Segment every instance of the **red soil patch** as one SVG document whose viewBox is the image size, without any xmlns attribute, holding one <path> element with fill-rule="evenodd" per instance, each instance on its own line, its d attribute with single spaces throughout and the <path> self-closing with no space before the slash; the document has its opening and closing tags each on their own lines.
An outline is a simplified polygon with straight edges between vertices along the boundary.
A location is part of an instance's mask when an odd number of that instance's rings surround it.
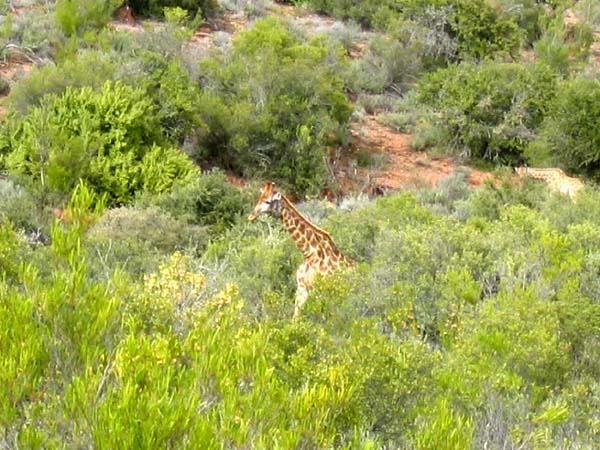
<svg viewBox="0 0 600 450">
<path fill-rule="evenodd" d="M 359 189 L 370 194 L 377 194 L 389 189 L 396 189 L 409 186 L 434 186 L 451 175 L 458 169 L 462 167 L 449 157 L 433 158 L 425 152 L 413 150 L 410 145 L 413 136 L 409 134 L 399 133 L 377 122 L 374 117 L 369 117 L 365 122 L 353 124 L 351 128 L 353 139 L 350 151 L 340 155 L 337 166 L 334 171 L 342 192 Z M 372 169 L 356 167 L 352 162 L 360 151 L 369 151 L 372 158 L 380 155 L 384 162 L 381 167 Z M 489 173 L 469 168 L 468 182 L 472 185 L 477 186 L 494 177 Z"/>
<path fill-rule="evenodd" d="M 20 58 L 15 58 L 10 61 L 5 63 L 0 63 L 0 74 L 6 78 L 11 80 L 15 80 L 20 78 L 30 72 L 34 67 L 34 63 L 22 61 L 18 59 Z"/>
<path fill-rule="evenodd" d="M 15 81 L 23 77 L 34 68 L 34 63 L 22 61 L 18 58 L 15 58 L 5 63 L 0 63 L 0 73 L 2 77 L 8 80 Z M 5 116 L 7 113 L 7 108 L 2 103 L 7 94 L 7 91 L 0 96 L 0 118 Z"/>
</svg>

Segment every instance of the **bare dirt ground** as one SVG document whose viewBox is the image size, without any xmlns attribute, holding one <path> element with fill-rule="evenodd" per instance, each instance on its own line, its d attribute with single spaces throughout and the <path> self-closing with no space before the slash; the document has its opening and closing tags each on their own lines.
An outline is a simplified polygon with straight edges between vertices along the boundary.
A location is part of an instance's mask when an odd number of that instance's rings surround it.
<svg viewBox="0 0 600 450">
<path fill-rule="evenodd" d="M 363 121 L 352 124 L 351 129 L 352 138 L 349 149 L 342 150 L 338 156 L 338 160 L 333 164 L 335 176 L 343 192 L 360 190 L 368 194 L 377 195 L 391 189 L 399 189 L 403 187 L 417 187 L 434 186 L 461 168 L 469 171 L 468 182 L 474 186 L 480 185 L 485 181 L 493 178 L 491 173 L 463 166 L 446 156 L 440 157 L 433 157 L 426 152 L 414 150 L 410 145 L 413 135 L 397 132 L 379 123 L 373 115 Z M 371 159 L 380 160 L 380 164 L 373 165 L 369 168 L 357 166 L 355 162 L 359 153 L 369 151 Z"/>
<path fill-rule="evenodd" d="M 14 58 L 5 62 L 0 62 L 0 75 L 6 80 L 15 81 L 27 75 L 34 67 L 33 63 L 18 58 Z M 6 116 L 7 110 L 3 103 L 3 100 L 8 93 L 7 92 L 0 95 L 0 117 Z"/>
</svg>

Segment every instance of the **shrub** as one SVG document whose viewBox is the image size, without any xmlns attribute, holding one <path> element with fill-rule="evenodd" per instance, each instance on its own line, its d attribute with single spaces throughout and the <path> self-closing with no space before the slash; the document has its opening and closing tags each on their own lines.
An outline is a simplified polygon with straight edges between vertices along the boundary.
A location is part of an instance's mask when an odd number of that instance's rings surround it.
<svg viewBox="0 0 600 450">
<path fill-rule="evenodd" d="M 294 272 L 301 258 L 279 223 L 266 215 L 257 223 L 237 222 L 209 244 L 201 261 L 178 252 L 167 256 L 194 228 L 153 208 L 117 208 L 110 210 L 82 237 L 88 213 L 93 215 L 93 194 L 80 183 L 68 208 L 72 223 L 54 223 L 52 246 L 29 247 L 11 224 L 1 223 L 0 230 L 0 446 L 26 448 L 169 448 L 346 449 L 589 448 L 598 448 L 600 295 L 600 193 L 587 188 L 574 204 L 557 196 L 535 198 L 526 186 L 490 185 L 469 194 L 459 176 L 429 192 L 391 194 L 372 203 L 362 198 L 345 201 L 345 212 L 315 201 L 300 207 L 332 233 L 338 245 L 360 262 L 354 267 L 317 280 L 299 319 L 292 322 Z M 470 202 L 483 191 L 498 214 L 456 220 L 457 206 Z M 95 268 L 106 253 L 98 244 L 112 241 L 113 250 L 123 242 L 136 243 L 120 262 L 106 258 L 103 277 Z M 143 259 L 145 275 L 138 281 L 135 265 L 117 266 L 126 259 Z M 221 173 L 202 181 L 224 190 Z M 51 253 L 41 264 L 35 258 Z"/>
<path fill-rule="evenodd" d="M 48 65 L 32 71 L 28 77 L 14 84 L 8 98 L 8 104 L 22 114 L 26 114 L 29 108 L 39 106 L 42 98 L 48 94 L 62 95 L 68 87 L 74 88 L 90 87 L 98 90 L 107 80 L 113 79 L 120 63 L 117 59 L 109 54 L 94 51 L 83 51 L 75 58 L 66 60 L 56 65 Z"/>
<path fill-rule="evenodd" d="M 310 0 L 309 3 L 318 11 L 327 13 L 341 18 L 355 20 L 364 26 L 392 30 L 399 26 L 403 20 L 409 20 L 421 27 L 420 34 L 423 39 L 440 43 L 449 43 L 455 39 L 458 56 L 462 59 L 481 59 L 498 52 L 512 52 L 522 43 L 524 33 L 517 24 L 515 19 L 501 7 L 495 7 L 486 0 L 404 0 L 400 1 L 382 0 L 366 2 L 351 0 Z M 438 47 L 438 52 L 446 46 Z M 454 56 L 453 51 L 447 54 Z M 455 46 L 451 44 L 448 50 Z M 427 34 L 426 29 L 432 31 Z M 430 44 L 425 43 L 426 48 Z"/>
<path fill-rule="evenodd" d="M 376 93 L 380 93 L 393 88 L 396 94 L 400 94 L 414 81 L 421 70 L 419 55 L 415 48 L 389 37 L 375 36 L 364 50 L 361 58 L 353 61 L 348 77 L 348 82 L 350 89 L 356 92 L 366 91 Z"/>
<path fill-rule="evenodd" d="M 418 192 L 418 196 L 423 204 L 431 208 L 438 213 L 442 213 L 449 214 L 455 211 L 456 204 L 469 198 L 472 193 L 472 189 L 467 182 L 468 175 L 468 170 L 461 169 L 455 172 L 447 178 L 443 180 L 435 187 L 427 189 L 423 189 Z"/>
<path fill-rule="evenodd" d="M 202 102 L 201 90 L 199 85 L 177 59 L 170 62 L 165 58 L 148 52 L 142 60 L 148 67 L 144 70 L 148 75 L 139 74 L 139 81 L 153 101 L 159 111 L 160 123 L 168 139 L 183 144 L 206 128 L 206 124 L 201 119 L 198 105 Z"/>
<path fill-rule="evenodd" d="M 49 62 L 56 53 L 56 46 L 60 41 L 62 37 L 56 23 L 55 17 L 51 14 L 49 14 L 46 8 L 33 8 L 27 10 L 26 14 L 10 14 L 2 24 L 2 32 L 3 36 L 9 43 L 13 44 L 12 48 L 5 48 L 2 52 L 4 56 L 13 55 L 19 58 L 24 58 L 37 64 Z"/>
<path fill-rule="evenodd" d="M 548 20 L 552 17 L 553 12 L 543 4 L 549 2 L 539 2 L 535 0 L 501 0 L 502 8 L 506 14 L 513 18 L 515 22 L 526 34 L 526 42 L 530 45 L 540 38 L 547 25 Z"/>
<path fill-rule="evenodd" d="M 234 40 L 232 51 L 219 58 L 215 57 L 204 60 L 201 67 L 205 93 L 200 107 L 203 120 L 208 124 L 208 131 L 201 141 L 200 156 L 218 161 L 221 167 L 230 167 L 240 174 L 265 176 L 286 181 L 293 186 L 296 193 L 315 191 L 328 179 L 324 148 L 347 123 L 351 113 L 351 107 L 344 94 L 342 83 L 335 73 L 334 66 L 339 63 L 338 55 L 331 54 L 322 37 L 317 37 L 308 42 L 302 42 L 282 22 L 271 18 L 257 21 L 252 29 L 243 33 Z"/>
<path fill-rule="evenodd" d="M 115 9 L 121 4 L 121 0 L 59 0 L 56 5 L 56 18 L 64 33 L 68 36 L 79 35 L 89 29 L 95 29 L 104 27 L 110 20 Z"/>
<path fill-rule="evenodd" d="M 398 2 L 393 2 L 389 0 L 378 0 L 366 2 L 358 0 L 311 0 L 308 2 L 316 11 L 329 14 L 344 19 L 351 19 L 367 27 L 371 26 L 375 23 L 380 26 L 384 26 L 394 17 L 394 11 L 398 11 L 397 7 L 392 10 L 392 5 Z"/>
<path fill-rule="evenodd" d="M 449 137 L 447 144 L 462 156 L 475 157 L 506 163 L 514 163 L 518 162 L 524 149 L 535 136 L 535 132 L 541 123 L 549 103 L 553 97 L 556 85 L 556 75 L 544 66 L 525 66 L 513 63 L 501 63 L 487 62 L 479 65 L 462 64 L 439 70 L 423 78 L 419 84 L 418 100 L 434 109 L 439 115 L 436 125 L 445 129 Z"/>
<path fill-rule="evenodd" d="M 213 233 L 219 233 L 230 227 L 241 217 L 246 215 L 252 207 L 252 203 L 255 197 L 254 191 L 240 188 L 228 182 L 223 172 L 215 170 L 201 174 L 196 174 L 188 179 L 176 182 L 170 190 L 157 196 L 150 196 L 141 202 L 155 205 L 172 216 L 192 224 L 208 226 Z"/>
<path fill-rule="evenodd" d="M 457 35 L 459 54 L 464 58 L 472 58 L 481 59 L 498 52 L 512 52 L 520 46 L 523 39 L 523 33 L 512 17 L 508 16 L 497 10 L 486 0 L 455 0 L 450 2 L 456 9 L 451 19 L 451 25 L 453 32 Z"/>
<path fill-rule="evenodd" d="M 360 26 L 356 23 L 352 22 L 343 22 L 337 21 L 330 25 L 324 24 L 316 28 L 315 33 L 325 34 L 332 45 L 338 47 L 340 46 L 344 48 L 347 54 L 350 54 L 357 49 L 357 46 L 363 39 Z M 293 26 L 299 29 L 305 28 L 311 23 L 306 24 L 304 19 L 300 17 L 291 23 Z"/>
<path fill-rule="evenodd" d="M 8 289 L 3 280 L 0 286 L 0 414 L 0 428 L 4 430 L 4 435 L 0 442 L 7 442 L 8 435 L 18 432 L 19 428 L 22 424 L 22 405 L 26 402 L 36 399 L 40 399 L 43 394 L 43 385 L 44 377 L 47 373 L 47 365 L 50 359 L 50 352 L 39 325 L 31 319 L 38 306 L 32 297 L 19 292 L 15 289 Z M 3 241 L 0 245 L 4 247 L 5 241 L 4 226 L 0 226 Z M 0 254 L 6 256 L 3 247 Z"/>
<path fill-rule="evenodd" d="M 600 83 L 596 80 L 579 78 L 562 83 L 559 89 L 541 128 L 541 137 L 539 141 L 532 142 L 526 153 L 533 163 L 556 164 L 567 169 L 597 177 L 600 166 Z"/>
<path fill-rule="evenodd" d="M 137 14 L 146 15 L 163 16 L 165 8 L 172 8 L 179 7 L 195 15 L 200 16 L 203 14 L 211 14 L 217 9 L 218 5 L 217 0 L 129 0 L 129 5 Z"/>
<path fill-rule="evenodd" d="M 18 273 L 19 266 L 22 262 L 22 252 L 24 245 L 24 241 L 21 235 L 18 233 L 13 224 L 0 214 L 0 235 L 1 239 L 0 250 L 0 270 L 3 275 L 10 279 Z"/>
<path fill-rule="evenodd" d="M 123 243 L 129 241 L 136 245 L 145 246 L 149 249 L 159 251 L 163 253 L 172 253 L 178 250 L 184 250 L 190 247 L 201 248 L 206 244 L 206 231 L 202 227 L 187 225 L 155 208 L 142 209 L 127 207 L 120 207 L 107 211 L 98 222 L 91 227 L 87 234 L 87 238 L 93 243 Z"/>
<path fill-rule="evenodd" d="M 293 310 L 293 294 L 296 288 L 294 274 L 301 259 L 301 255 L 296 249 L 292 240 L 278 223 L 272 225 L 243 222 L 231 228 L 218 239 L 211 241 L 202 257 L 203 264 L 209 268 L 208 275 L 215 280 L 208 287 L 213 291 L 221 289 L 233 282 L 240 287 L 248 304 L 248 309 L 257 317 L 289 318 Z M 268 218 L 262 219 L 269 222 L 274 219 Z"/>
<path fill-rule="evenodd" d="M 110 204 L 130 203 L 137 192 L 145 191 L 158 193 L 168 189 L 175 180 L 185 177 L 195 169 L 192 162 L 183 154 L 168 144 L 160 126 L 160 117 L 144 90 L 129 87 L 119 83 L 106 82 L 100 91 L 95 91 L 90 88 L 74 89 L 68 88 L 62 96 L 47 96 L 39 107 L 32 108 L 25 116 L 13 115 L 2 139 L 0 153 L 6 153 L 6 165 L 9 171 L 31 185 L 43 195 L 49 195 L 60 198 L 69 194 L 80 178 L 99 194 L 106 194 Z"/>
<path fill-rule="evenodd" d="M 427 6 L 423 10 L 408 15 L 408 19 L 406 19 L 396 26 L 390 28 L 392 35 L 410 47 L 418 58 L 424 69 L 431 69 L 446 66 L 448 62 L 458 60 L 458 38 L 452 32 L 449 24 L 453 9 L 452 5 Z"/>
<path fill-rule="evenodd" d="M 473 365 L 488 373 L 505 372 L 507 382 L 519 382 L 510 379 L 510 375 L 520 377 L 545 390 L 545 395 L 562 385 L 570 369 L 569 344 L 562 339 L 560 323 L 555 304 L 535 297 L 530 291 L 508 295 L 500 295 L 495 302 L 486 303 L 471 317 L 467 319 L 464 332 L 459 338 L 459 351 L 464 352 Z"/>
<path fill-rule="evenodd" d="M 487 183 L 482 188 L 478 189 L 468 198 L 463 200 L 459 200 L 455 206 L 455 215 L 462 220 L 466 220 L 474 218 L 484 218 L 488 220 L 497 220 L 500 216 L 502 209 L 510 205 L 521 204 L 529 207 L 536 208 L 547 199 L 549 192 L 546 185 L 529 178 L 523 179 L 521 184 L 515 185 L 509 175 L 507 174 L 501 176 L 501 180 L 497 185 L 494 183 Z"/>
<path fill-rule="evenodd" d="M 44 217 L 42 205 L 36 204 L 34 197 L 21 186 L 8 179 L 0 179 L 0 198 L 2 198 L 0 205 L 0 222 L 4 219 L 8 220 L 18 229 L 28 232 L 38 233 L 43 229 L 47 230 L 49 219 L 44 220 Z"/>
<path fill-rule="evenodd" d="M 540 63 L 546 64 L 558 73 L 566 74 L 571 68 L 572 62 L 569 53 L 569 49 L 563 39 L 549 32 L 534 43 L 534 47 L 535 53 Z"/>
<path fill-rule="evenodd" d="M 10 90 L 10 83 L 8 79 L 3 75 L 0 75 L 0 95 L 4 95 L 4 96 L 8 94 Z"/>
<path fill-rule="evenodd" d="M 566 25 L 562 15 L 555 19 L 553 23 L 549 26 L 545 33 L 534 45 L 535 52 L 540 62 L 547 64 L 564 74 L 573 69 L 577 62 L 584 62 L 587 58 L 593 38 L 592 26 L 586 22 L 582 22 Z"/>
<path fill-rule="evenodd" d="M 208 242 L 208 234 L 206 229 L 202 227 L 188 224 L 172 217 L 157 208 L 143 208 L 121 207 L 108 210 L 89 230 L 86 235 L 86 243 L 93 251 L 89 259 L 89 263 L 94 275 L 103 278 L 109 277 L 113 268 L 118 267 L 126 270 L 130 274 L 137 277 L 156 269 L 166 256 L 176 251 L 201 251 Z"/>
</svg>

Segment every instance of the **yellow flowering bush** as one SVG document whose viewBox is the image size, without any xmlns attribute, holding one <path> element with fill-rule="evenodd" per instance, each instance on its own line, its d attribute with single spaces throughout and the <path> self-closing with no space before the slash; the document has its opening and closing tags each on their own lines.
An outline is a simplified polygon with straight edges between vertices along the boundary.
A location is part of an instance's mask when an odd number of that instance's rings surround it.
<svg viewBox="0 0 600 450">
<path fill-rule="evenodd" d="M 135 298 L 130 305 L 130 320 L 134 322 L 136 326 L 147 330 L 164 331 L 184 322 L 198 304 L 205 290 L 207 282 L 206 277 L 192 268 L 192 262 L 191 258 L 179 252 L 175 252 L 166 263 L 161 264 L 158 271 L 144 276 L 141 292 Z"/>
</svg>

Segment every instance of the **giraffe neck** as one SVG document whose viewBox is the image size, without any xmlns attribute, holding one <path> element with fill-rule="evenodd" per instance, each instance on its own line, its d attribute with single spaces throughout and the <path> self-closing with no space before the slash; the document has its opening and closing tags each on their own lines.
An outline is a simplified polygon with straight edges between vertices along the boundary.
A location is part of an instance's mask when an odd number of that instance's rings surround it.
<svg viewBox="0 0 600 450">
<path fill-rule="evenodd" d="M 312 223 L 298 211 L 295 207 L 286 197 L 282 197 L 282 205 L 281 216 L 284 226 L 303 255 L 305 260 L 315 257 L 322 258 L 327 254 L 334 254 L 337 256 L 341 256 L 330 235 L 326 232 Z"/>
</svg>

